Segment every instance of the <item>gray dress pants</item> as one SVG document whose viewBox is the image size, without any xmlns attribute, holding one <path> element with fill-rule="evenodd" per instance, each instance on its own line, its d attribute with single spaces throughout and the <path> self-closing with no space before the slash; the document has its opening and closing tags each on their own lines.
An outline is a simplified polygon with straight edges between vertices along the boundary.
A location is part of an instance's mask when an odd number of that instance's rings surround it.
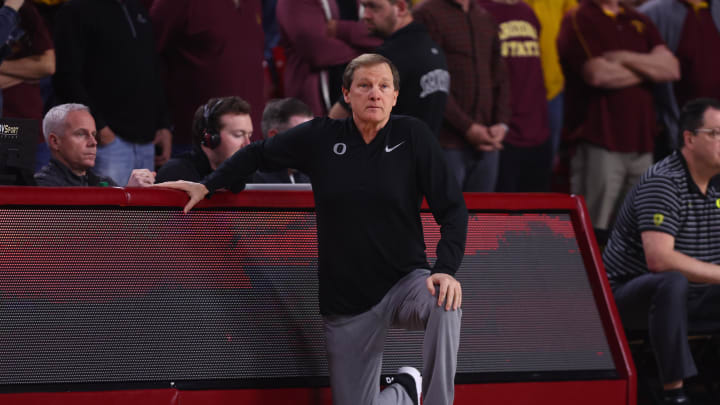
<svg viewBox="0 0 720 405">
<path fill-rule="evenodd" d="M 426 286 L 426 279 L 430 274 L 429 270 L 417 269 L 401 279 L 376 306 L 361 314 L 349 316 L 325 316 L 324 321 L 333 405 L 387 405 L 391 404 L 412 405 L 411 399 L 403 387 L 396 383 L 389 386 L 381 392 L 379 385 L 384 344 L 389 328 L 401 328 L 409 330 L 425 330 L 423 346 L 423 405 L 451 405 L 454 397 L 454 383 L 460 334 L 461 310 L 449 311 L 437 306 L 437 296 L 432 296 Z"/>
</svg>

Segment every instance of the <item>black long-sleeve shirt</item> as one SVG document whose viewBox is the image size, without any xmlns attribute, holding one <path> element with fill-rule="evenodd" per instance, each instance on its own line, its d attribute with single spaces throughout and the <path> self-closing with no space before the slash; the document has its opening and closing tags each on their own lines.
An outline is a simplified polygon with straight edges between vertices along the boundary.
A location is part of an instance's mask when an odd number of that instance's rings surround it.
<svg viewBox="0 0 720 405">
<path fill-rule="evenodd" d="M 95 119 L 98 130 L 107 125 L 119 136 L 129 142 L 144 143 L 153 141 L 156 130 L 169 127 L 169 120 L 164 92 L 159 75 L 153 32 L 147 12 L 138 0 L 74 0 L 61 7 L 56 16 L 55 29 L 56 73 L 53 78 L 53 84 L 59 101 L 81 103 L 88 106 Z"/>
<path fill-rule="evenodd" d="M 270 170 L 288 167 L 294 167 L 310 176 L 316 205 L 319 262 L 320 310 L 322 314 L 355 314 L 363 312 L 375 305 L 400 278 L 417 268 L 428 268 L 420 212 L 422 197 L 426 198 L 436 220 L 441 226 L 441 238 L 437 247 L 437 260 L 431 272 L 454 274 L 460 265 L 464 252 L 467 224 L 467 210 L 457 182 L 448 169 L 438 142 L 426 124 L 411 117 L 393 116 L 372 142 L 366 144 L 351 118 L 340 120 L 318 118 L 263 141 L 254 143 L 237 152 L 203 182 L 211 192 L 234 182 L 258 169 Z"/>
<path fill-rule="evenodd" d="M 79 176 L 72 172 L 70 168 L 54 158 L 51 158 L 48 164 L 35 174 L 34 178 L 38 186 L 53 187 L 79 186 L 108 187 L 114 187 L 118 186 L 111 178 L 96 174 L 92 169 L 88 169 L 85 175 Z"/>
<path fill-rule="evenodd" d="M 158 170 L 155 182 L 160 183 L 170 181 L 183 180 L 195 182 L 201 181 L 206 177 L 213 172 L 213 170 L 207 156 L 199 146 L 194 146 L 192 150 L 177 157 L 171 159 Z M 243 179 L 241 178 L 233 184 L 224 187 L 233 192 L 239 192 L 243 190 L 245 186 L 245 182 L 251 179 L 251 177 Z"/>
</svg>

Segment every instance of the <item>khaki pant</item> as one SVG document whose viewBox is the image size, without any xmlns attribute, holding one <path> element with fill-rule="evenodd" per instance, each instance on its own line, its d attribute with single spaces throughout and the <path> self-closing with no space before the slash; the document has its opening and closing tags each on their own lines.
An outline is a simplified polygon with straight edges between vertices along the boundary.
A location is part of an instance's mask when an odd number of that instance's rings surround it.
<svg viewBox="0 0 720 405">
<path fill-rule="evenodd" d="M 571 160 L 570 167 L 571 171 L 570 186 L 572 193 L 584 196 L 586 203 L 594 228 L 605 230 L 610 228 L 627 192 L 636 184 L 642 175 L 652 164 L 653 157 L 651 152 L 645 153 L 629 153 L 613 152 L 591 144 L 583 143 L 578 146 Z"/>
</svg>

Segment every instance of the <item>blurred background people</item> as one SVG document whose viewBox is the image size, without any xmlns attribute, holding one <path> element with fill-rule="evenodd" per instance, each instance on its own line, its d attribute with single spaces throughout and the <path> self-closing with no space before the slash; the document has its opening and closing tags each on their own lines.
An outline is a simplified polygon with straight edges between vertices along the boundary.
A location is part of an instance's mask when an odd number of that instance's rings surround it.
<svg viewBox="0 0 720 405">
<path fill-rule="evenodd" d="M 564 78 L 560 64 L 557 48 L 557 39 L 562 19 L 565 14 L 577 4 L 577 0 L 523 0 L 533 8 L 540 25 L 540 36 L 539 40 L 540 50 L 540 55 L 546 90 L 546 97 L 548 101 L 548 119 L 553 159 L 558 153 L 562 136 L 564 103 Z"/>
<path fill-rule="evenodd" d="M 612 225 L 616 211 L 624 196 L 653 162 L 653 151 L 657 130 L 652 91 L 653 83 L 678 80 L 679 76 L 678 61 L 668 49 L 650 19 L 616 0 L 588 0 L 580 3 L 578 7 L 564 17 L 558 40 L 559 53 L 566 80 L 565 129 L 574 149 L 571 161 L 571 192 L 584 195 L 593 225 L 601 235 L 600 240 L 607 238 L 604 234 Z"/>
<path fill-rule="evenodd" d="M 689 0 L 685 1 L 669 0 L 653 0 L 638 6 L 638 11 L 648 16 L 655 24 L 663 39 L 679 61 L 681 76 L 677 82 L 668 82 L 657 84 L 655 91 L 656 108 L 662 124 L 665 144 L 656 149 L 656 154 L 660 157 L 667 155 L 679 145 L 678 131 L 679 111 L 678 107 L 693 99 L 704 97 L 720 99 L 720 77 L 717 73 L 720 69 L 720 55 L 715 50 L 720 49 L 720 0 Z"/>
<path fill-rule="evenodd" d="M 264 34 L 262 24 L 262 6 L 260 0 L 153 0 L 150 10 L 150 18 L 156 34 L 156 48 L 161 58 L 173 128 L 173 146 L 177 154 L 189 151 L 192 147 L 192 123 L 194 110 L 211 98 L 230 96 L 237 96 L 254 106 L 262 106 L 265 102 L 263 72 Z M 250 113 L 254 127 L 260 127 L 261 112 L 260 108 Z"/>
<path fill-rule="evenodd" d="M 4 59 L 0 66 L 0 86 L 3 92 L 2 114 L 7 117 L 31 119 L 39 122 L 43 120 L 44 104 L 40 84 L 40 80 L 47 78 L 54 74 L 56 65 L 54 48 L 52 40 L 43 20 L 33 3 L 28 1 L 19 10 L 19 23 L 3 49 Z M 40 132 L 38 140 L 38 147 L 36 157 L 36 169 L 40 168 L 49 161 L 49 151 Z"/>
<path fill-rule="evenodd" d="M 511 92 L 511 115 L 508 132 L 503 142 L 503 148 L 500 152 L 499 170 L 496 190 L 502 192 L 550 192 L 550 178 L 553 156 L 548 123 L 548 113 L 545 97 L 546 93 L 540 56 L 541 52 L 539 41 L 540 24 L 532 8 L 520 0 L 480 0 L 479 4 L 493 15 L 500 28 L 499 35 L 502 56 L 506 62 Z"/>
<path fill-rule="evenodd" d="M 297 98 L 309 105 L 315 116 L 326 115 L 333 103 L 340 95 L 342 73 L 346 64 L 364 51 L 376 48 L 381 42 L 379 38 L 372 37 L 364 24 L 358 21 L 340 20 L 340 11 L 335 0 L 278 0 L 276 14 L 281 34 L 281 44 L 284 48 L 287 59 L 284 74 L 284 96 Z"/>
<path fill-rule="evenodd" d="M 13 31 L 16 29 L 19 18 L 18 12 L 24 3 L 24 0 L 7 0 L 0 8 L 0 62 L 2 62 L 5 57 L 11 51 L 8 44 L 8 40 L 12 37 Z M 2 89 L 0 85 L 0 116 L 2 113 Z"/>
<path fill-rule="evenodd" d="M 118 184 L 126 184 L 133 169 L 144 168 L 151 170 L 167 161 L 171 154 L 172 135 L 170 131 L 164 91 L 158 72 L 154 35 L 146 9 L 138 0 L 72 0 L 60 8 L 55 17 L 55 34 L 57 69 L 53 82 L 58 101 L 64 103 L 74 102 L 88 105 L 99 128 L 97 159 L 95 170 L 100 174 L 112 178 Z"/>
<path fill-rule="evenodd" d="M 497 25 L 490 14 L 473 0 L 426 0 L 414 8 L 413 14 L 416 20 L 424 24 L 432 37 L 444 50 L 451 79 L 449 96 L 439 139 L 450 168 L 455 175 L 463 191 L 490 192 L 495 190 L 499 166 L 499 153 L 511 119 L 510 102 L 510 86 L 505 63 L 501 54 Z"/>
</svg>

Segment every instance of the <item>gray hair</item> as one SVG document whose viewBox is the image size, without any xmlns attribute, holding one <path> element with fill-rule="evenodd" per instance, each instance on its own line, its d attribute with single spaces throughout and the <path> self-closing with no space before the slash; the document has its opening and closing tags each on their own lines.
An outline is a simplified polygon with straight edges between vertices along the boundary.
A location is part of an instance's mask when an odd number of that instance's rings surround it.
<svg viewBox="0 0 720 405">
<path fill-rule="evenodd" d="M 66 123 L 66 118 L 69 113 L 75 111 L 89 111 L 88 107 L 82 104 L 74 103 L 67 103 L 58 105 L 50 109 L 45 116 L 42 123 L 43 133 L 46 143 L 49 143 L 49 137 L 50 133 L 54 133 L 61 136 L 64 132 Z"/>
<path fill-rule="evenodd" d="M 355 58 L 349 62 L 344 71 L 342 79 L 342 87 L 347 90 L 349 90 L 353 81 L 356 68 L 373 66 L 383 64 L 387 64 L 391 71 L 393 79 L 394 90 L 400 90 L 400 77 L 399 72 L 394 64 L 388 59 L 380 54 L 370 53 L 366 53 Z"/>
</svg>

